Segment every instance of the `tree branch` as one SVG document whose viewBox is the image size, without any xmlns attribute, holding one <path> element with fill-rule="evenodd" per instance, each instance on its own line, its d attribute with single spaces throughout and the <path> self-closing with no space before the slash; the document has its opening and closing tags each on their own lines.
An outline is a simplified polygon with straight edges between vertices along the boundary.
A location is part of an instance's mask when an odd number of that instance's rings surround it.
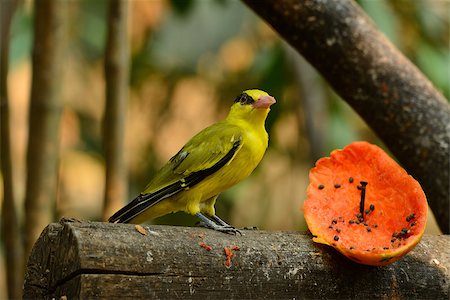
<svg viewBox="0 0 450 300">
<path fill-rule="evenodd" d="M 351 0 L 331 1 L 307 0 L 303 1 L 293 0 L 242 0 L 274 28 L 283 38 L 301 54 L 321 73 L 339 95 L 353 107 L 384 142 L 401 163 L 421 184 L 442 231 L 449 234 L 449 178 L 450 106 L 445 98 L 436 90 L 425 76 L 393 46 L 355 2 Z"/>
</svg>

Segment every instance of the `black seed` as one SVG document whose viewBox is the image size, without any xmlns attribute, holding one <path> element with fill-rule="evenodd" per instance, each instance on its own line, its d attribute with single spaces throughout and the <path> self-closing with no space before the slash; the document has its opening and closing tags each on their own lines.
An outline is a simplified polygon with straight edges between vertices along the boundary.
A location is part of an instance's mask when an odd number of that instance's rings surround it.
<svg viewBox="0 0 450 300">
<path fill-rule="evenodd" d="M 362 214 L 360 213 L 359 213 L 355 216 L 359 219 L 362 218 Z"/>
<path fill-rule="evenodd" d="M 370 211 L 371 210 L 367 209 L 365 211 L 366 214 L 370 213 Z"/>
<path fill-rule="evenodd" d="M 324 189 L 325 186 L 322 184 L 321 183 L 318 187 L 319 191 L 320 190 Z"/>
<path fill-rule="evenodd" d="M 373 211 L 375 207 L 374 208 L 374 204 L 370 204 L 369 208 L 370 208 L 371 211 Z"/>
<path fill-rule="evenodd" d="M 333 226 L 331 225 L 327 228 L 333 229 Z"/>
<path fill-rule="evenodd" d="M 362 223 L 364 223 L 364 219 L 363 218 L 359 218 L 359 221 Z"/>
<path fill-rule="evenodd" d="M 415 214 L 413 214 L 415 213 L 411 214 L 406 217 L 406 221 L 408 221 L 408 222 L 415 218 Z"/>
<path fill-rule="evenodd" d="M 369 227 L 365 228 L 367 229 L 367 232 L 371 232 L 371 228 Z"/>
<path fill-rule="evenodd" d="M 390 240 L 392 241 L 391 242 L 393 243 L 397 240 L 394 238 Z"/>
<path fill-rule="evenodd" d="M 359 184 L 357 187 L 358 190 L 361 190 L 362 188 L 361 184 L 360 186 Z"/>
<path fill-rule="evenodd" d="M 341 229 L 337 228 L 336 227 L 336 232 L 340 233 L 341 231 Z"/>
<path fill-rule="evenodd" d="M 360 181 L 361 187 L 361 191 L 360 206 L 359 211 L 362 215 L 363 219 L 364 217 L 364 211 L 365 203 L 366 185 L 369 183 L 365 181 Z"/>
<path fill-rule="evenodd" d="M 379 226 L 377 224 L 373 224 L 372 226 L 373 228 L 377 228 Z"/>
<path fill-rule="evenodd" d="M 332 222 L 332 224 L 337 224 L 337 219 L 333 219 Z"/>
<path fill-rule="evenodd" d="M 360 222 L 358 221 L 354 222 L 357 224 L 360 224 Z"/>
<path fill-rule="evenodd" d="M 413 221 L 410 226 L 411 226 L 411 227 L 416 225 L 415 221 L 414 223 Z"/>
<path fill-rule="evenodd" d="M 395 232 L 392 234 L 392 237 L 398 237 L 399 233 Z"/>
<path fill-rule="evenodd" d="M 335 241 L 338 241 L 339 240 L 339 236 L 335 235 L 334 238 Z"/>
<path fill-rule="evenodd" d="M 349 180 L 350 183 L 353 183 L 354 180 L 353 177 L 350 177 Z"/>
<path fill-rule="evenodd" d="M 337 184 L 334 184 L 335 189 L 336 188 L 340 188 L 341 186 L 342 185 L 335 183 Z"/>
<path fill-rule="evenodd" d="M 351 224 L 355 223 L 355 221 L 353 220 L 349 220 L 350 225 Z"/>
<path fill-rule="evenodd" d="M 354 246 L 349 246 L 351 247 L 348 249 L 352 250 L 356 248 Z"/>
<path fill-rule="evenodd" d="M 368 225 L 366 222 L 363 222 L 361 223 L 365 226 L 369 226 Z"/>
<path fill-rule="evenodd" d="M 384 250 L 388 250 L 390 248 L 388 247 L 383 247 Z"/>
</svg>

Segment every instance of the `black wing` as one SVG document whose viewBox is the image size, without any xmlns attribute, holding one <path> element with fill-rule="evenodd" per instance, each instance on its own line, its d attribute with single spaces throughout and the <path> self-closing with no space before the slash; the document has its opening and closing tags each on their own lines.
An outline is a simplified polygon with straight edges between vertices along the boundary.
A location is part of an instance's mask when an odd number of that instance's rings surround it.
<svg viewBox="0 0 450 300">
<path fill-rule="evenodd" d="M 226 165 L 234 156 L 241 144 L 241 140 L 239 139 L 234 142 L 232 147 L 226 155 L 210 168 L 194 172 L 179 180 L 153 193 L 141 194 L 134 199 L 132 201 L 109 218 L 109 222 L 114 223 L 127 223 L 147 209 L 163 200 L 168 198 L 182 191 L 190 188 L 194 186 Z"/>
</svg>

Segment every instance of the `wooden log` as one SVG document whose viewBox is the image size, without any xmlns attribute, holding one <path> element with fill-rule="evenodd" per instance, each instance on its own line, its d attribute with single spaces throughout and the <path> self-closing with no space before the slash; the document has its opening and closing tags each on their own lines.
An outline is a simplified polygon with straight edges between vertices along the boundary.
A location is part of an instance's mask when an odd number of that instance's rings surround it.
<svg viewBox="0 0 450 300">
<path fill-rule="evenodd" d="M 385 267 L 373 267 L 356 264 L 329 247 L 312 243 L 310 235 L 299 232 L 271 232 L 255 230 L 243 230 L 243 236 L 234 236 L 216 232 L 208 229 L 167 226 L 143 226 L 147 235 L 139 234 L 134 225 L 87 222 L 63 222 L 48 225 L 36 243 L 29 259 L 24 287 L 24 298 L 60 299 L 65 295 L 67 299 L 80 298 L 134 298 L 189 299 L 193 298 L 220 299 L 227 298 L 250 299 L 359 298 L 448 299 L 450 279 L 450 235 L 425 236 L 417 247 L 401 260 Z M 230 248 L 233 254 L 228 265 L 224 247 Z"/>
</svg>

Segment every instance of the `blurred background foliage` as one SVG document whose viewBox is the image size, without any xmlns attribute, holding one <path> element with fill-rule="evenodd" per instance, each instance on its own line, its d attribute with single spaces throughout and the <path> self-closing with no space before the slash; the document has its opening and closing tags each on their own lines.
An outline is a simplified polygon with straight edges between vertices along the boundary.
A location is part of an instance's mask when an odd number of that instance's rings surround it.
<svg viewBox="0 0 450 300">
<path fill-rule="evenodd" d="M 305 230 L 306 226 L 300 208 L 306 192 L 309 170 L 318 158 L 355 140 L 365 140 L 382 144 L 353 110 L 330 89 L 325 81 L 268 26 L 238 0 L 130 0 L 130 89 L 127 116 L 125 153 L 129 170 L 129 199 L 123 199 L 124 204 L 140 192 L 155 171 L 198 131 L 225 116 L 235 97 L 243 90 L 254 87 L 266 90 L 278 100 L 268 117 L 267 126 L 270 137 L 270 145 L 263 162 L 249 179 L 221 195 L 216 207 L 218 214 L 235 226 L 255 226 L 270 230 Z M 102 157 L 101 124 L 105 98 L 104 91 L 103 56 L 107 29 L 106 14 L 107 0 L 70 0 L 69 43 L 64 65 L 64 78 L 54 78 L 62 85 L 64 107 L 61 120 L 59 185 L 55 221 L 61 216 L 100 221 L 103 201 L 104 165 Z M 449 99 L 449 2 L 444 0 L 359 0 L 358 2 L 393 43 L 426 74 L 439 90 Z M 29 93 L 31 81 L 31 52 L 33 17 L 32 1 L 25 0 L 20 4 L 13 18 L 11 29 L 9 86 L 11 115 L 14 179 L 18 208 L 23 207 Z M 181 212 L 158 219 L 154 223 L 192 225 L 197 220 Z"/>
</svg>

